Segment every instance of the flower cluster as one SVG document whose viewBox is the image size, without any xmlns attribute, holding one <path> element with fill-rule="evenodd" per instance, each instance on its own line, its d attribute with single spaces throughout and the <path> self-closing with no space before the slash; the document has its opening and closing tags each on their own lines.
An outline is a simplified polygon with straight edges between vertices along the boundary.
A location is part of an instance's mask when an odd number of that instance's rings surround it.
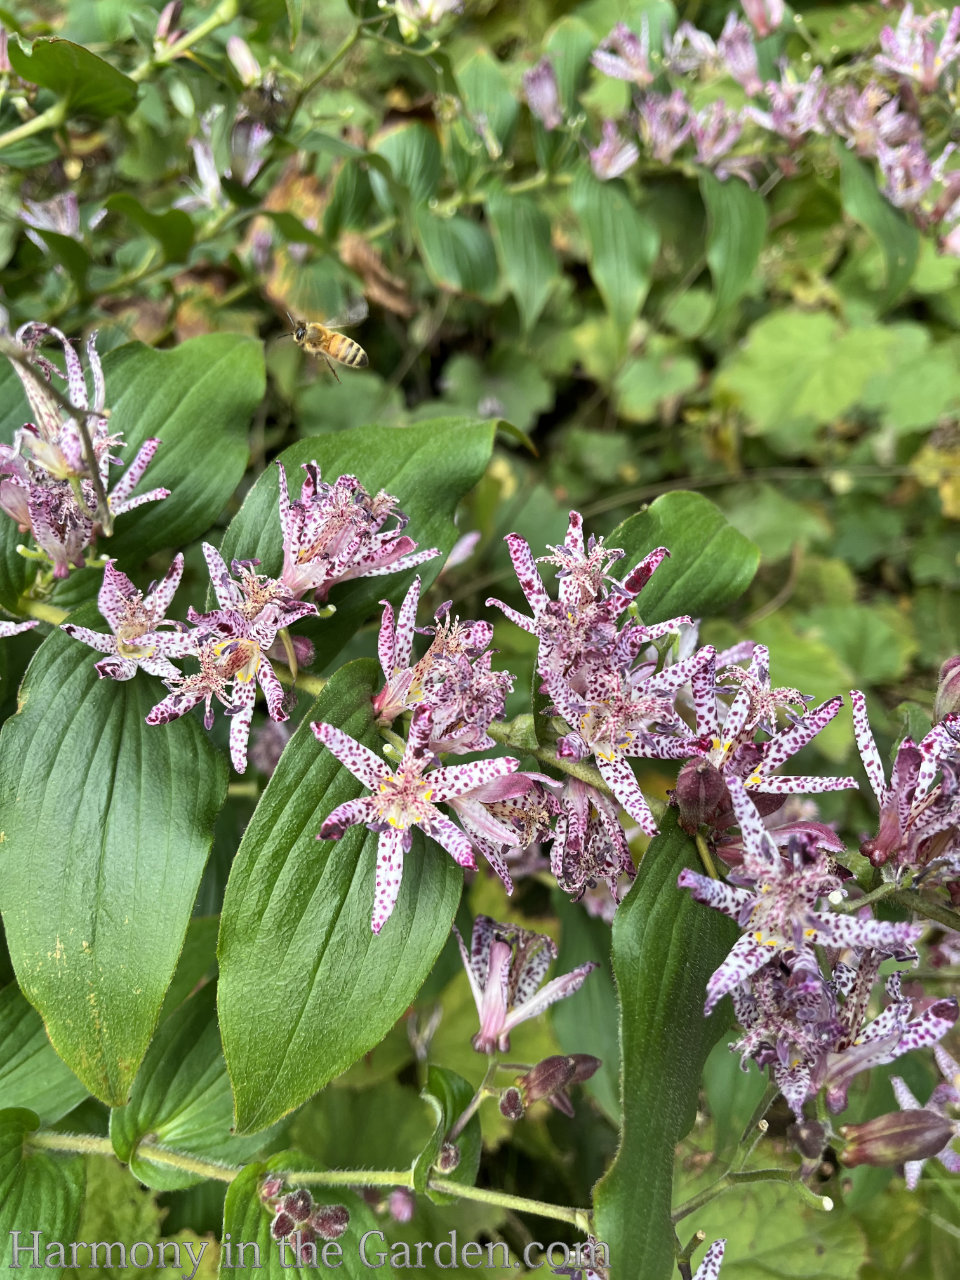
<svg viewBox="0 0 960 1280">
<path fill-rule="evenodd" d="M 349 1224 L 349 1211 L 342 1205 L 315 1204 L 309 1189 L 302 1187 L 283 1194 L 283 1180 L 277 1177 L 268 1177 L 260 1187 L 260 1200 L 273 1214 L 269 1232 L 276 1242 L 287 1242 L 294 1248 L 301 1266 L 316 1266 L 316 1240 L 333 1241 L 343 1235 Z"/>
<path fill-rule="evenodd" d="M 57 579 L 69 576 L 70 568 L 83 566 L 85 553 L 93 544 L 107 514 L 100 509 L 93 474 L 104 493 L 109 489 L 109 465 L 121 463 L 116 451 L 124 444 L 119 433 L 110 433 L 105 402 L 105 385 L 94 332 L 86 342 L 86 356 L 94 394 L 89 398 L 82 360 L 63 333 L 51 325 L 31 322 L 16 330 L 11 362 L 21 382 L 34 418 L 15 433 L 13 445 L 0 444 L 0 508 L 31 536 Z M 108 493 L 107 502 L 111 518 L 170 495 L 163 487 L 131 497 L 161 442 L 151 438 L 145 442 L 124 474 Z M 64 372 L 38 349 L 50 338 L 62 345 Z M 89 437 L 95 472 L 89 467 L 82 431 Z M 66 395 L 54 391 L 55 379 L 66 383 Z"/>
<path fill-rule="evenodd" d="M 951 142 L 932 155 L 927 138 L 940 132 L 939 123 L 957 83 L 960 60 L 960 7 L 921 15 L 906 3 L 895 26 L 886 26 L 880 34 L 878 53 L 833 76 L 830 69 L 817 64 L 801 78 L 784 58 L 776 80 L 762 76 L 756 42 L 783 28 L 785 12 L 781 0 L 750 0 L 742 5 L 749 23 L 731 11 L 717 39 L 685 20 L 663 38 L 662 49 L 653 49 L 649 24 L 642 18 L 639 33 L 619 22 L 591 55 L 593 66 L 604 76 L 630 83 L 634 89 L 633 109 L 621 119 L 604 119 L 599 143 L 589 151 L 593 172 L 604 181 L 621 176 L 644 156 L 661 165 L 690 161 L 714 172 L 722 181 L 734 176 L 755 187 L 761 176 L 769 180 L 797 173 L 807 140 L 833 137 L 877 165 L 883 192 L 891 203 L 907 212 L 921 228 L 937 230 L 943 250 L 960 255 L 960 169 L 949 167 L 956 147 Z M 546 129 L 553 130 L 564 124 L 556 73 L 546 57 L 524 79 L 527 104 Z M 712 99 L 699 109 L 693 101 L 702 97 L 691 76 L 708 88 Z M 729 102 L 714 89 L 725 78 L 735 83 Z M 770 147 L 777 138 L 785 145 Z"/>
</svg>

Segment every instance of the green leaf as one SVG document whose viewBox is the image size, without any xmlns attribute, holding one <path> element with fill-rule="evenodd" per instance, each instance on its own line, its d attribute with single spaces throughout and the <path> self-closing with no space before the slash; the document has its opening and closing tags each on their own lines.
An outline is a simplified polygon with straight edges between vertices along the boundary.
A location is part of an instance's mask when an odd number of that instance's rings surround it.
<svg viewBox="0 0 960 1280">
<path fill-rule="evenodd" d="M 383 157 L 389 164 L 396 182 L 406 189 L 414 206 L 424 205 L 436 194 L 442 170 L 442 159 L 440 145 L 435 132 L 419 121 L 414 120 L 394 126 L 374 139 L 371 149 L 373 153 Z M 371 182 L 378 199 L 389 207 L 390 203 L 387 186 L 381 174 L 375 171 L 371 176 Z"/>
<path fill-rule="evenodd" d="M 580 17 L 564 16 L 553 25 L 544 44 L 544 51 L 552 63 L 557 81 L 560 99 L 566 115 L 571 117 L 577 114 L 578 98 L 590 65 L 590 57 L 596 46 L 597 41 L 591 28 Z"/>
<path fill-rule="evenodd" d="M 759 565 L 759 550 L 730 524 L 720 510 L 708 499 L 694 492 L 676 491 L 661 496 L 644 511 L 628 518 L 605 540 L 610 547 L 622 547 L 626 552 L 625 565 L 631 566 L 656 547 L 665 545 L 672 554 L 662 562 L 637 599 L 640 613 L 646 623 L 659 622 L 682 613 L 698 616 L 719 612 L 746 591 Z"/>
<path fill-rule="evenodd" d="M 87 275 L 90 265 L 90 256 L 83 244 L 69 236 L 46 229 L 38 228 L 35 233 L 43 239 L 52 258 L 63 266 L 80 292 L 85 288 Z"/>
<path fill-rule="evenodd" d="M 154 436 L 162 442 L 138 490 L 164 486 L 172 490 L 169 498 L 147 505 L 118 518 L 117 531 L 124 563 L 138 561 L 162 548 L 183 546 L 207 531 L 242 479 L 249 456 L 248 433 L 250 419 L 265 390 L 262 344 L 251 339 L 223 333 L 188 340 L 173 350 L 156 351 L 134 342 L 107 353 L 103 362 L 112 430 L 123 432 L 127 444 L 123 456 L 129 463 L 144 440 Z"/>
<path fill-rule="evenodd" d="M 53 1124 L 88 1096 L 88 1091 L 58 1057 L 49 1041 L 40 1016 L 15 985 L 11 983 L 0 991 L 0 1096 L 10 1107 L 25 1107 L 35 1112 L 43 1124 Z"/>
<path fill-rule="evenodd" d="M 158 215 L 145 209 L 139 201 L 129 194 L 120 192 L 110 195 L 104 202 L 104 207 L 128 218 L 147 233 L 161 245 L 165 262 L 185 262 L 194 242 L 194 228 L 191 218 L 182 210 L 174 208 Z"/>
<path fill-rule="evenodd" d="M 316 739 L 308 722 L 329 721 L 373 749 L 379 744 L 370 701 L 380 675 L 374 663 L 366 660 L 343 667 L 333 676 L 288 745 L 258 805 L 235 858 L 225 896 L 221 923 L 219 1009 L 224 1048 L 236 1099 L 237 1128 L 242 1132 L 258 1131 L 299 1105 L 377 1044 L 412 1001 L 449 934 L 462 883 L 462 874 L 449 855 L 415 831 L 411 850 L 405 856 L 399 903 L 379 936 L 370 929 L 378 835 L 355 825 L 338 841 L 317 843 L 316 836 L 325 817 L 337 805 L 360 794 L 362 787 Z"/>
<path fill-rule="evenodd" d="M 0 861 L 0 899 L 11 957 L 23 992 L 41 1013 L 56 1051 L 93 1094 L 110 1103 L 123 1104 L 155 1026 L 176 963 L 211 840 L 214 818 L 226 795 L 226 760 L 212 748 L 198 720 L 188 717 L 163 727 L 147 727 L 143 718 L 164 693 L 159 681 L 142 675 L 123 683 L 98 678 L 90 649 L 56 630 L 38 650 L 23 681 L 19 712 L 5 723 L 0 738 L 0 808 L 3 818 L 5 856 Z M 99 615 L 90 607 L 73 618 L 95 626 Z"/>
<path fill-rule="evenodd" d="M 370 1266 L 376 1267 L 377 1251 L 383 1247 L 383 1234 L 377 1232 L 377 1222 L 367 1204 L 351 1191 L 339 1187 L 307 1186 L 315 1205 L 343 1205 L 349 1211 L 350 1223 L 344 1235 L 332 1242 L 317 1241 L 316 1260 L 312 1265 L 296 1265 L 292 1246 L 281 1248 L 270 1233 L 272 1214 L 260 1199 L 260 1187 L 268 1173 L 309 1167 L 299 1152 L 282 1152 L 265 1161 L 247 1165 L 228 1187 L 224 1207 L 223 1239 L 231 1241 L 231 1251 L 221 1250 L 220 1280 L 249 1280 L 251 1271 L 256 1270 L 260 1280 L 313 1280 L 328 1268 L 354 1280 L 369 1275 Z M 369 1263 L 361 1250 L 361 1238 L 368 1233 L 380 1238 L 369 1242 Z M 298 1186 L 295 1171 L 285 1180 L 288 1190 Z"/>
<path fill-rule="evenodd" d="M 587 166 L 582 166 L 571 188 L 571 203 L 587 241 L 590 273 L 623 342 L 649 289 L 652 271 L 659 248 L 659 234 L 653 223 L 634 207 L 624 185 L 617 181 L 601 182 L 595 178 Z"/>
<path fill-rule="evenodd" d="M 303 0 L 286 0 L 286 9 L 290 30 L 290 45 L 291 49 L 297 44 L 302 30 L 303 14 Z"/>
<path fill-rule="evenodd" d="M 489 300 L 496 291 L 499 279 L 496 257 L 490 234 L 484 227 L 459 214 L 449 217 L 440 217 L 422 204 L 414 211 L 413 228 L 428 275 L 438 287 Z"/>
<path fill-rule="evenodd" d="M 665 400 L 675 404 L 678 398 L 694 390 L 701 379 L 701 365 L 690 354 L 687 345 L 654 333 L 644 348 L 644 354 L 628 361 L 615 381 L 617 411 L 619 416 L 629 421 L 652 422 L 660 418 Z"/>
<path fill-rule="evenodd" d="M 425 588 L 433 581 L 459 534 L 452 520 L 457 504 L 483 475 L 492 450 L 495 424 L 463 418 L 437 419 L 408 428 L 363 427 L 341 433 L 314 436 L 285 450 L 278 459 L 285 467 L 292 498 L 299 496 L 303 463 L 316 459 L 324 479 L 332 483 L 340 474 L 356 475 L 371 494 L 383 487 L 398 498 L 400 509 L 410 518 L 406 530 L 423 547 L 438 546 L 442 555 L 417 567 Z M 235 557 L 260 559 L 263 573 L 280 574 L 283 560 L 281 531 L 277 512 L 278 484 L 276 469 L 272 467 L 255 484 L 223 537 L 221 551 L 228 563 Z M 361 579 L 334 588 L 330 597 L 338 613 L 312 626 L 299 628 L 315 640 L 323 663 L 329 662 L 371 614 L 379 613 L 378 602 L 385 597 L 397 602 L 410 584 L 409 574 Z"/>
<path fill-rule="evenodd" d="M 10 42 L 8 54 L 11 65 L 18 75 L 29 82 L 53 91 L 66 102 L 71 112 L 102 119 L 129 112 L 137 98 L 138 90 L 137 84 L 105 61 L 81 46 L 57 37 L 36 39 L 28 51 L 18 38 Z"/>
<path fill-rule="evenodd" d="M 762 197 L 741 181 L 732 179 L 721 183 L 712 173 L 701 173 L 700 190 L 707 211 L 708 225 L 705 255 L 714 283 L 716 316 L 723 313 L 739 300 L 749 284 L 764 244 L 768 221 L 766 205 Z"/>
<path fill-rule="evenodd" d="M 533 328 L 560 274 L 559 265 L 551 244 L 551 224 L 547 215 L 531 197 L 512 195 L 500 189 L 488 198 L 487 209 L 505 278 L 517 303 L 524 329 L 527 333 Z"/>
<path fill-rule="evenodd" d="M 217 1026 L 214 984 L 207 984 L 163 1023 L 153 1041 L 137 1075 L 128 1105 L 111 1110 L 110 1137 L 117 1156 L 141 1183 L 160 1190 L 182 1189 L 202 1181 L 202 1175 L 186 1172 L 167 1164 L 153 1163 L 139 1143 L 147 1135 L 176 1151 L 231 1164 L 246 1163 L 264 1144 L 267 1134 L 251 1139 L 231 1135 L 233 1115 L 232 1097 Z"/>
<path fill-rule="evenodd" d="M 426 1192 L 435 1203 L 444 1205 L 456 1203 L 456 1197 L 448 1193 L 428 1190 L 428 1180 L 447 1134 L 474 1098 L 475 1088 L 455 1071 L 430 1065 L 427 1084 L 420 1097 L 432 1108 L 436 1117 L 436 1127 L 430 1139 L 414 1163 L 414 1189 L 421 1193 Z M 460 1153 L 460 1160 L 455 1169 L 446 1176 L 462 1185 L 474 1186 L 479 1166 L 482 1147 L 482 1138 L 479 1114 L 475 1113 L 455 1141 Z"/>
<path fill-rule="evenodd" d="M 693 843 L 679 829 L 671 810 L 640 864 L 636 881 L 613 920 L 613 966 L 621 1006 L 622 1122 L 620 1146 L 614 1163 L 594 1189 L 596 1236 L 607 1244 L 611 1258 L 629 1259 L 629 1274 L 648 1280 L 669 1280 L 674 1269 L 673 1230 L 670 1213 L 675 1148 L 695 1117 L 701 1070 L 711 1047 L 727 1025 L 722 1007 L 705 1020 L 702 1014 L 707 979 L 722 961 L 738 934 L 735 922 L 699 904 L 677 886 L 677 875 L 686 866 L 702 871 Z"/>
<path fill-rule="evenodd" d="M 901 296 L 909 283 L 919 255 L 920 237 L 916 228 L 908 222 L 902 212 L 891 205 L 878 189 L 873 171 L 838 139 L 833 146 L 839 162 L 842 204 L 847 214 L 866 229 L 878 245 L 886 261 L 887 285 L 882 304 L 888 308 Z"/>
<path fill-rule="evenodd" d="M 47 1242 L 67 1242 L 76 1239 L 84 1191 L 84 1165 L 82 1157 L 52 1156 L 43 1151 L 27 1150 L 26 1142 L 39 1125 L 37 1114 L 25 1109 L 11 1108 L 0 1112 L 0 1268 L 6 1270 L 16 1265 L 22 1268 L 38 1266 L 56 1274 L 62 1269 L 53 1258 L 48 1262 Z M 32 1250 L 35 1232 L 39 1232 L 39 1257 L 35 1262 Z M 14 1254 L 14 1245 L 21 1249 Z"/>
<path fill-rule="evenodd" d="M 475 126 L 486 136 L 488 131 L 503 150 L 510 144 L 519 111 L 519 104 L 500 63 L 495 60 L 487 49 L 481 46 L 456 70 L 456 78 L 464 102 Z"/>
</svg>

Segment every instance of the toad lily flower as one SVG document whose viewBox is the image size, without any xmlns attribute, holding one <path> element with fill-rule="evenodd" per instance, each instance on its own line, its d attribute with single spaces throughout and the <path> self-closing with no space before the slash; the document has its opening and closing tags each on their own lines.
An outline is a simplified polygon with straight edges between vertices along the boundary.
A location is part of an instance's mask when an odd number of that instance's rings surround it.
<svg viewBox="0 0 960 1280">
<path fill-rule="evenodd" d="M 576 992 L 596 964 L 590 961 L 540 987 L 546 970 L 557 955 L 556 945 L 550 938 L 508 923 L 499 923 L 484 915 L 475 917 L 469 955 L 459 931 L 454 928 L 480 1020 L 480 1030 L 471 1040 L 475 1051 L 488 1054 L 509 1049 L 511 1031 L 520 1023 L 538 1015 L 555 1002 Z"/>
<path fill-rule="evenodd" d="M 348 827 L 360 822 L 379 833 L 374 905 L 371 926 L 374 933 L 379 933 L 394 909 L 400 887 L 404 854 L 410 851 L 413 826 L 419 826 L 465 868 L 476 868 L 471 840 L 435 806 L 450 801 L 517 769 L 519 761 L 508 757 L 430 769 L 434 757 L 429 745 L 432 726 L 432 710 L 424 705 L 415 709 L 404 754 L 399 764 L 393 766 L 331 724 L 311 723 L 316 738 L 373 792 L 370 796 L 347 801 L 333 810 L 322 824 L 319 839 L 339 839 Z"/>
<path fill-rule="evenodd" d="M 306 475 L 299 499 L 290 501 L 284 467 L 279 463 L 279 511 L 283 537 L 284 561 L 282 580 L 292 596 L 299 598 L 312 590 L 321 604 L 335 583 L 357 578 L 405 571 L 439 555 L 437 548 L 415 551 L 415 540 L 402 533 L 408 518 L 396 509 L 397 500 L 382 490 L 373 498 L 354 476 L 340 476 L 332 485 L 322 481 L 316 461 L 302 465 Z M 383 529 L 392 516 L 398 521 L 395 529 Z"/>
<path fill-rule="evenodd" d="M 694 898 L 734 918 L 745 932 L 707 983 L 706 1016 L 721 998 L 769 963 L 787 954 L 795 957 L 817 945 L 836 947 L 878 947 L 900 955 L 922 935 L 923 927 L 905 923 L 891 923 L 823 910 L 817 903 L 840 889 L 840 882 L 812 837 L 797 841 L 792 860 L 782 856 L 739 778 L 731 776 L 728 781 L 729 793 L 744 840 L 743 864 L 736 878 L 742 888 L 683 869 L 677 884 L 692 891 Z"/>
<path fill-rule="evenodd" d="M 179 624 L 166 621 L 165 617 L 182 575 L 185 560 L 181 554 L 176 556 L 163 580 L 143 595 L 125 574 L 115 568 L 115 560 L 107 561 L 98 598 L 98 607 L 111 628 L 112 636 L 68 623 L 62 624 L 62 629 L 70 636 L 109 656 L 94 664 L 99 675 L 117 680 L 130 680 L 138 668 L 164 679 L 178 679 L 181 673 L 168 659 L 196 653 L 196 637 Z M 167 631 L 158 630 L 163 626 L 175 628 Z"/>
</svg>

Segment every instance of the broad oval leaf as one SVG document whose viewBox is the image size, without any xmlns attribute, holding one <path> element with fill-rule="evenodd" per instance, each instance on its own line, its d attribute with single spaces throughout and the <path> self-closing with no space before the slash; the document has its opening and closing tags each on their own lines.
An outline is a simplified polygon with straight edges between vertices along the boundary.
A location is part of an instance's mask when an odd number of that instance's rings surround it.
<svg viewBox="0 0 960 1280">
<path fill-rule="evenodd" d="M 910 281 L 919 256 L 920 244 L 919 231 L 906 220 L 902 212 L 891 205 L 881 193 L 872 172 L 867 165 L 837 139 L 833 148 L 839 160 L 842 204 L 848 215 L 865 228 L 877 243 L 886 261 L 887 285 L 883 298 L 884 306 L 889 307 L 900 297 Z"/>
<path fill-rule="evenodd" d="M 181 262 L 186 260 L 194 240 L 194 225 L 188 214 L 181 209 L 171 209 L 161 213 L 155 213 L 147 209 L 129 193 L 118 192 L 106 197 L 105 207 L 128 218 L 145 231 L 161 245 L 165 262 Z"/>
<path fill-rule="evenodd" d="M 181 946 L 212 837 L 214 820 L 226 793 L 226 760 L 209 743 L 199 721 L 189 716 L 163 727 L 147 727 L 143 718 L 164 693 L 159 681 L 141 673 L 125 684 L 97 677 L 92 650 L 57 630 L 39 648 L 24 678 L 18 713 L 5 723 L 0 738 L 0 823 L 4 832 L 4 856 L 0 861 L 0 901 L 11 957 L 23 992 L 41 1013 L 57 1053 L 94 1095 L 113 1104 L 123 1104 L 151 1037 Z M 99 615 L 85 608 L 74 619 L 96 626 Z"/>
<path fill-rule="evenodd" d="M 525 331 L 529 331 L 536 322 L 560 273 L 557 259 L 551 244 L 551 225 L 547 214 L 529 197 L 511 195 L 501 190 L 488 198 L 487 209 L 505 276 L 518 307 Z"/>
<path fill-rule="evenodd" d="M 27 1108 L 36 1113 L 43 1124 L 51 1124 L 60 1119 L 88 1096 L 88 1091 L 58 1056 L 49 1041 L 40 1016 L 19 990 L 14 982 L 0 990 L 0 1095 L 7 1106 Z"/>
<path fill-rule="evenodd" d="M 409 192 L 411 203 L 422 206 L 436 194 L 442 169 L 441 149 L 436 134 L 420 121 L 410 121 L 398 125 L 379 135 L 373 142 L 371 150 L 388 162 L 395 180 Z M 370 174 L 372 187 L 379 202 L 386 208 L 392 207 L 388 186 L 382 174 L 375 171 Z"/>
<path fill-rule="evenodd" d="M 617 181 L 602 182 L 595 178 L 587 166 L 582 166 L 571 188 L 571 204 L 586 238 L 591 276 L 623 341 L 649 289 L 652 271 L 659 248 L 659 233 L 653 223 L 634 207 L 623 184 Z"/>
<path fill-rule="evenodd" d="M 170 1016 L 159 1029 L 138 1072 L 128 1105 L 111 1110 L 110 1137 L 117 1155 L 141 1183 L 160 1190 L 182 1189 L 204 1180 L 202 1175 L 187 1173 L 168 1164 L 151 1162 L 148 1151 L 138 1145 L 147 1134 L 176 1151 L 231 1164 L 246 1163 L 264 1144 L 268 1135 L 260 1134 L 254 1139 L 232 1136 L 233 1104 L 216 1018 L 215 985 L 209 983 Z"/>
<path fill-rule="evenodd" d="M 694 844 L 680 830 L 671 810 L 642 860 L 635 882 L 613 922 L 613 966 L 620 1006 L 621 1086 L 622 1125 L 617 1159 L 594 1189 L 596 1236 L 607 1244 L 612 1259 L 621 1259 L 618 1274 L 625 1280 L 669 1280 L 674 1273 L 673 1227 L 670 1218 L 675 1147 L 694 1121 L 702 1065 L 726 1025 L 723 1009 L 704 1019 L 702 1013 L 707 981 L 737 937 L 736 923 L 702 906 L 676 884 L 683 867 L 700 867 Z"/>
<path fill-rule="evenodd" d="M 284 465 L 291 497 L 299 497 L 303 476 L 300 465 L 316 459 L 323 478 L 331 483 L 341 474 L 355 475 L 372 495 L 382 488 L 397 497 L 400 510 L 410 518 L 405 530 L 421 548 L 438 547 L 441 555 L 417 567 L 425 587 L 432 583 L 459 534 L 452 520 L 459 500 L 482 478 L 492 451 L 496 423 L 444 417 L 405 428 L 362 427 L 339 433 L 314 436 L 283 451 L 277 460 Z M 283 564 L 282 539 L 278 514 L 278 480 L 276 467 L 270 467 L 256 482 L 224 536 L 220 550 L 226 560 L 259 558 L 264 573 L 279 574 Z M 378 602 L 385 597 L 397 602 L 410 584 L 412 574 L 379 576 L 351 581 L 333 589 L 330 597 L 337 614 L 316 624 L 301 624 L 297 629 L 316 641 L 320 663 L 329 662 L 371 614 L 379 613 Z"/>
<path fill-rule="evenodd" d="M 456 79 L 465 103 L 474 125 L 487 142 L 488 150 L 493 144 L 489 140 L 491 136 L 502 150 L 511 140 L 519 111 L 519 103 L 501 64 L 493 58 L 487 49 L 481 46 L 456 70 Z"/>
<path fill-rule="evenodd" d="M 295 1171 L 309 1166 L 300 1152 L 282 1152 L 265 1161 L 248 1164 L 228 1187 L 224 1207 L 223 1239 L 231 1242 L 231 1250 L 221 1249 L 220 1280 L 247 1280 L 254 1269 L 261 1280 L 313 1280 L 329 1268 L 344 1276 L 357 1280 L 378 1265 L 376 1259 L 384 1238 L 369 1206 L 351 1190 L 298 1182 Z M 272 1215 L 260 1198 L 260 1187 L 269 1173 L 286 1173 L 286 1190 L 306 1184 L 315 1205 L 341 1205 L 347 1208 L 351 1220 L 345 1234 L 335 1242 L 316 1241 L 316 1262 L 297 1266 L 292 1245 L 280 1245 L 269 1234 Z M 366 1241 L 370 1247 L 369 1260 L 363 1251 L 362 1238 L 371 1235 L 380 1238 Z"/>
<path fill-rule="evenodd" d="M 421 205 L 414 212 L 413 227 L 428 275 L 438 287 L 486 299 L 493 297 L 498 285 L 498 270 L 495 252 L 489 232 L 479 224 L 459 214 L 449 217 L 439 216 Z"/>
<path fill-rule="evenodd" d="M 172 494 L 161 502 L 151 503 L 118 518 L 116 536 L 123 562 L 134 562 L 161 548 L 185 545 L 205 532 L 228 501 L 243 476 L 249 456 L 248 431 L 250 420 L 266 389 L 262 345 L 252 339 L 220 333 L 191 339 L 170 351 L 156 351 L 134 342 L 106 354 L 103 363 L 111 428 L 124 434 L 126 446 L 123 456 L 128 464 L 145 439 L 156 436 L 162 442 L 137 490 L 166 486 Z M 99 549 L 109 553 L 109 542 L 103 539 Z"/>
<path fill-rule="evenodd" d="M 747 589 L 759 565 L 760 549 L 725 520 L 723 513 L 708 499 L 697 493 L 680 490 L 660 496 L 650 507 L 619 524 L 606 541 L 610 547 L 622 547 L 626 553 L 624 567 L 631 567 L 656 546 L 666 546 L 672 554 L 662 562 L 637 599 L 642 619 L 649 624 L 684 613 L 697 617 L 717 613 L 737 598 Z"/>
<path fill-rule="evenodd" d="M 362 793 L 361 784 L 315 739 L 308 722 L 326 720 L 375 750 L 381 741 L 374 727 L 370 699 L 379 682 L 376 664 L 364 659 L 341 668 L 331 679 L 287 746 L 247 828 L 233 864 L 224 899 L 219 946 L 220 972 L 218 1003 L 225 1054 L 234 1089 L 238 1130 L 249 1133 L 263 1128 L 299 1105 L 377 1044 L 412 1001 L 448 936 L 461 891 L 462 873 L 448 854 L 414 832 L 413 847 L 405 856 L 399 900 L 380 936 L 371 932 L 377 835 L 354 826 L 338 841 L 317 841 L 322 820 L 335 806 Z"/>
<path fill-rule="evenodd" d="M 0 1269 L 41 1267 L 46 1273 L 56 1276 L 60 1269 L 53 1260 L 47 1265 L 47 1243 L 74 1241 L 79 1224 L 85 1184 L 84 1160 L 79 1156 L 65 1157 L 27 1148 L 29 1135 L 40 1126 L 36 1114 L 26 1109 L 10 1108 L 0 1112 Z M 32 1253 L 36 1242 L 40 1257 Z"/>
<path fill-rule="evenodd" d="M 741 181 L 732 179 L 721 183 L 711 172 L 700 175 L 700 187 L 708 217 L 706 258 L 714 282 L 715 314 L 720 315 L 737 302 L 747 288 L 764 244 L 768 219 L 766 205 L 762 197 Z"/>
<path fill-rule="evenodd" d="M 53 91 L 67 102 L 71 112 L 103 119 L 128 111 L 133 106 L 139 91 L 136 83 L 108 63 L 80 45 L 57 37 L 36 39 L 28 52 L 16 39 L 9 42 L 8 55 L 13 68 L 24 80 Z"/>
</svg>

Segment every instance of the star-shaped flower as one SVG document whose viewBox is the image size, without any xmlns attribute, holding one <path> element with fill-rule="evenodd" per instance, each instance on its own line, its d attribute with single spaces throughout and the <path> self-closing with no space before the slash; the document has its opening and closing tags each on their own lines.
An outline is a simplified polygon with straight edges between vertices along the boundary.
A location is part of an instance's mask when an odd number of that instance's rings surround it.
<svg viewBox="0 0 960 1280">
<path fill-rule="evenodd" d="M 196 636 L 181 625 L 165 618 L 182 575 L 184 562 L 182 554 L 177 554 L 161 583 L 152 585 L 145 597 L 126 575 L 115 568 L 116 560 L 106 561 L 101 587 L 98 594 L 98 606 L 113 634 L 109 635 L 64 622 L 62 629 L 70 636 L 109 656 L 94 664 L 100 676 L 120 680 L 130 680 L 138 668 L 167 680 L 179 678 L 181 673 L 169 659 L 196 653 Z M 163 631 L 160 627 L 171 627 L 175 629 Z"/>
<path fill-rule="evenodd" d="M 507 756 L 450 767 L 430 768 L 435 758 L 430 746 L 433 714 L 428 706 L 416 708 L 411 722 L 406 750 L 399 764 L 393 766 L 331 724 L 311 723 L 316 738 L 373 792 L 370 796 L 347 801 L 333 810 L 323 822 L 318 839 L 338 839 L 348 827 L 360 822 L 379 834 L 374 907 L 371 924 L 374 933 L 379 933 L 393 910 L 400 888 L 404 855 L 411 847 L 413 826 L 417 826 L 444 847 L 462 867 L 476 868 L 471 841 L 437 806 L 516 770 L 520 762 Z"/>
</svg>

